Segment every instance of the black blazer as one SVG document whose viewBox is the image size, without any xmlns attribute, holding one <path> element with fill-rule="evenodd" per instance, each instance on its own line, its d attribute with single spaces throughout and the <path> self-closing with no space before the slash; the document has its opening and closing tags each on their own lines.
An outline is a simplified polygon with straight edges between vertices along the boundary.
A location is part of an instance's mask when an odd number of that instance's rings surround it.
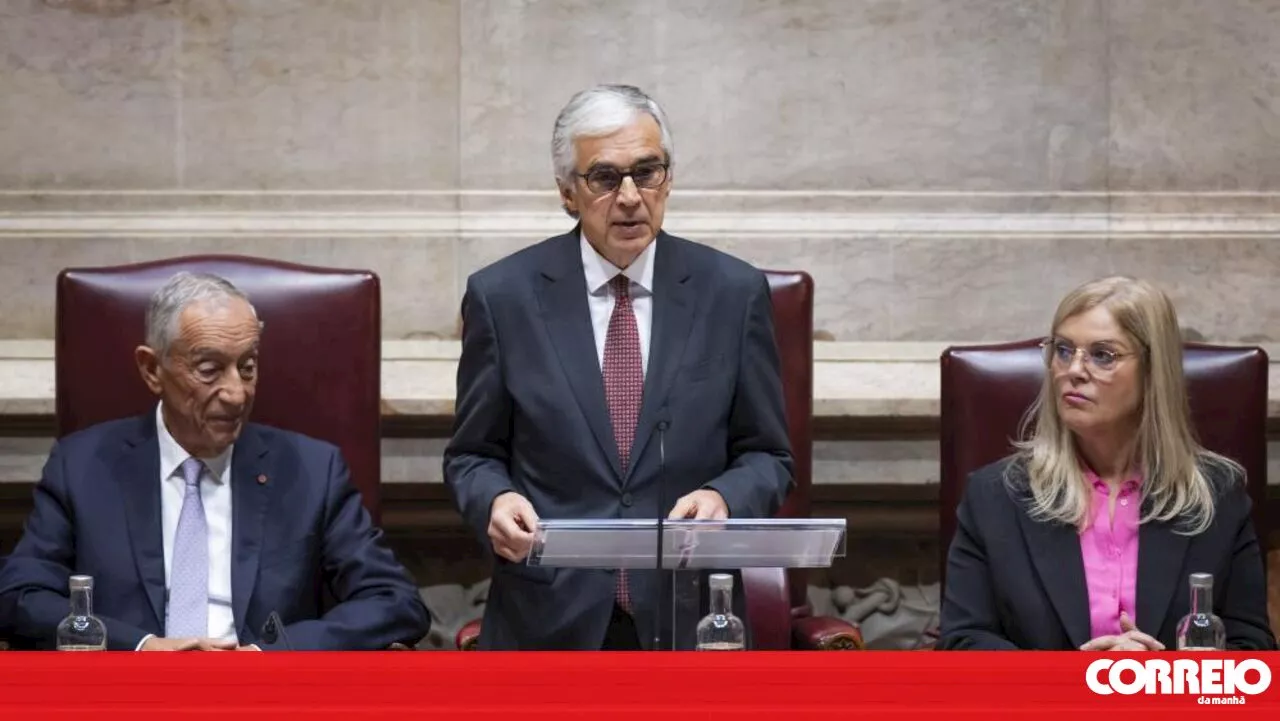
<svg viewBox="0 0 1280 721">
<path fill-rule="evenodd" d="M 505 490 L 522 493 L 542 519 L 648 519 L 669 511 L 678 497 L 704 486 L 720 492 L 734 518 L 768 517 L 776 512 L 790 483 L 792 466 L 768 285 L 761 271 L 711 248 L 662 233 L 656 238 L 651 343 L 640 414 L 629 467 L 622 468 L 612 430 L 590 317 L 578 230 L 528 247 L 470 276 L 463 302 L 464 322 L 454 434 L 444 454 L 444 476 L 464 517 L 486 550 L 490 505 Z M 478 644 L 485 649 L 600 649 L 614 606 L 615 571 L 515 565 L 497 558 Z M 670 614 L 659 614 L 652 601 L 657 579 L 653 570 L 628 573 L 634 613 L 642 642 L 648 642 Z M 659 440 L 665 447 L 665 496 L 659 509 Z M 670 427 L 660 439 L 657 425 L 665 419 Z"/>
<path fill-rule="evenodd" d="M 971 473 L 958 511 L 957 528 L 949 553 L 939 649 L 1018 649 L 1073 650 L 1090 640 L 1090 614 L 1080 541 L 1076 529 L 1067 524 L 1032 521 L 1027 497 L 1010 489 L 1003 476 L 1012 459 L 1006 459 Z M 1193 537 L 1176 534 L 1171 524 L 1150 522 L 1140 526 L 1135 624 L 1173 650 L 1178 621 L 1189 612 L 1189 573 L 1208 572 L 1214 575 L 1214 611 L 1225 623 L 1228 649 L 1276 649 L 1276 639 L 1268 624 L 1263 560 L 1250 517 L 1250 502 L 1241 479 L 1224 475 L 1210 478 L 1217 490 L 1214 523 L 1204 532 Z M 1020 465 L 1010 469 L 1015 479 L 1026 477 Z"/>
</svg>

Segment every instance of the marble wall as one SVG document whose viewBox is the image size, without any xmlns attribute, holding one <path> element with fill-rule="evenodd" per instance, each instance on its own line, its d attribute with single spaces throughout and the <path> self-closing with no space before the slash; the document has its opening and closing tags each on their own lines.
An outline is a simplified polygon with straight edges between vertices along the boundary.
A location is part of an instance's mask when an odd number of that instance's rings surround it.
<svg viewBox="0 0 1280 721">
<path fill-rule="evenodd" d="M 1280 296 L 1270 289 L 1280 258 L 1280 41 L 1280 3 L 1273 0 L 658 0 L 646 3 L 534 0 L 14 0 L 0 4 L 0 239 L 9 261 L 0 266 L 0 338 L 52 337 L 52 277 L 59 269 L 210 251 L 246 252 L 319 264 L 370 267 L 385 281 L 385 333 L 402 338 L 450 335 L 465 274 L 487 262 L 569 226 L 556 203 L 547 151 L 553 115 L 574 90 L 602 80 L 641 84 L 667 106 L 674 127 L 677 165 L 668 227 L 770 267 L 804 267 L 818 280 L 817 326 L 825 338 L 870 341 L 995 339 L 1040 334 L 1058 295 L 1080 281 L 1110 272 L 1141 273 L 1170 287 L 1188 326 L 1206 338 L 1280 341 Z"/>
</svg>

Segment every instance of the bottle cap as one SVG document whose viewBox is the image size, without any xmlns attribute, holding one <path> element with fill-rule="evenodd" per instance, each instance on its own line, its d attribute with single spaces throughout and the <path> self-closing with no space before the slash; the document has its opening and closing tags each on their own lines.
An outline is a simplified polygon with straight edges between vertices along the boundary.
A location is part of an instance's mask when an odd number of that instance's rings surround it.
<svg viewBox="0 0 1280 721">
<path fill-rule="evenodd" d="M 92 576 L 82 575 L 74 575 L 70 577 L 69 587 L 71 591 L 84 590 L 92 590 L 93 586 L 93 580 Z"/>
<path fill-rule="evenodd" d="M 1190 585 L 1193 587 L 1212 587 L 1213 582 L 1213 578 L 1212 574 L 1206 573 L 1194 573 L 1190 575 Z"/>
<path fill-rule="evenodd" d="M 733 585 L 733 579 L 730 574 L 718 573 L 710 575 L 710 587 L 713 589 L 732 589 Z"/>
</svg>

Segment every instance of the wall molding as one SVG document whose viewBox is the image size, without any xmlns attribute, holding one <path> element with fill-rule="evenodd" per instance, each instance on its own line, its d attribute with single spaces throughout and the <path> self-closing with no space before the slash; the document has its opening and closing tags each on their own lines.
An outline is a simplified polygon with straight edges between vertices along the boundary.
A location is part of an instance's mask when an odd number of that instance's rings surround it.
<svg viewBox="0 0 1280 721">
<path fill-rule="evenodd" d="M 1222 214 L 905 213 L 753 212 L 724 211 L 693 213 L 669 212 L 665 225 L 673 233 L 712 239 L 730 238 L 915 237 L 1029 238 L 1272 237 L 1280 235 L 1280 214 L 1226 215 Z M 566 231 L 571 222 L 562 212 L 421 212 L 369 211 L 361 212 L 209 211 L 123 212 L 0 213 L 0 237 L 233 237 L 247 235 L 263 237 L 294 237 L 543 238 Z"/>
<path fill-rule="evenodd" d="M 1181 237 L 1273 237 L 1280 234 L 1280 193 L 1171 192 L 1167 193 L 884 191 L 677 190 L 673 191 L 665 226 L 673 232 L 708 239 L 751 238 L 776 239 L 837 237 L 1114 238 Z M 0 191 L 0 237 L 292 237 L 541 238 L 564 231 L 572 222 L 559 208 L 554 192 L 547 190 L 328 191 L 279 190 L 275 191 Z"/>
</svg>

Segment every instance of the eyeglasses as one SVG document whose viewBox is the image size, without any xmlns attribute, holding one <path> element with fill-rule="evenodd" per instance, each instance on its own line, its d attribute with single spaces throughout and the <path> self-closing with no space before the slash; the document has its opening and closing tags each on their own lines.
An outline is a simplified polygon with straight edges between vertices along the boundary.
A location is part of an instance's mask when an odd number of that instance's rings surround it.
<svg viewBox="0 0 1280 721">
<path fill-rule="evenodd" d="M 669 163 L 643 163 L 627 171 L 610 166 L 604 165 L 591 168 L 587 173 L 575 173 L 576 176 L 584 179 L 589 190 L 597 194 L 603 194 L 615 192 L 620 188 L 624 179 L 630 177 L 638 189 L 654 189 L 660 187 L 667 178 Z"/>
<path fill-rule="evenodd" d="M 1121 358 L 1137 355 L 1136 353 L 1129 353 L 1113 350 L 1105 346 L 1095 345 L 1088 348 L 1078 348 L 1067 340 L 1050 338 L 1041 342 L 1040 347 L 1044 350 L 1046 365 L 1057 365 L 1063 368 L 1069 368 L 1077 355 L 1083 355 L 1084 363 L 1093 370 L 1105 373 L 1113 371 Z"/>
</svg>

